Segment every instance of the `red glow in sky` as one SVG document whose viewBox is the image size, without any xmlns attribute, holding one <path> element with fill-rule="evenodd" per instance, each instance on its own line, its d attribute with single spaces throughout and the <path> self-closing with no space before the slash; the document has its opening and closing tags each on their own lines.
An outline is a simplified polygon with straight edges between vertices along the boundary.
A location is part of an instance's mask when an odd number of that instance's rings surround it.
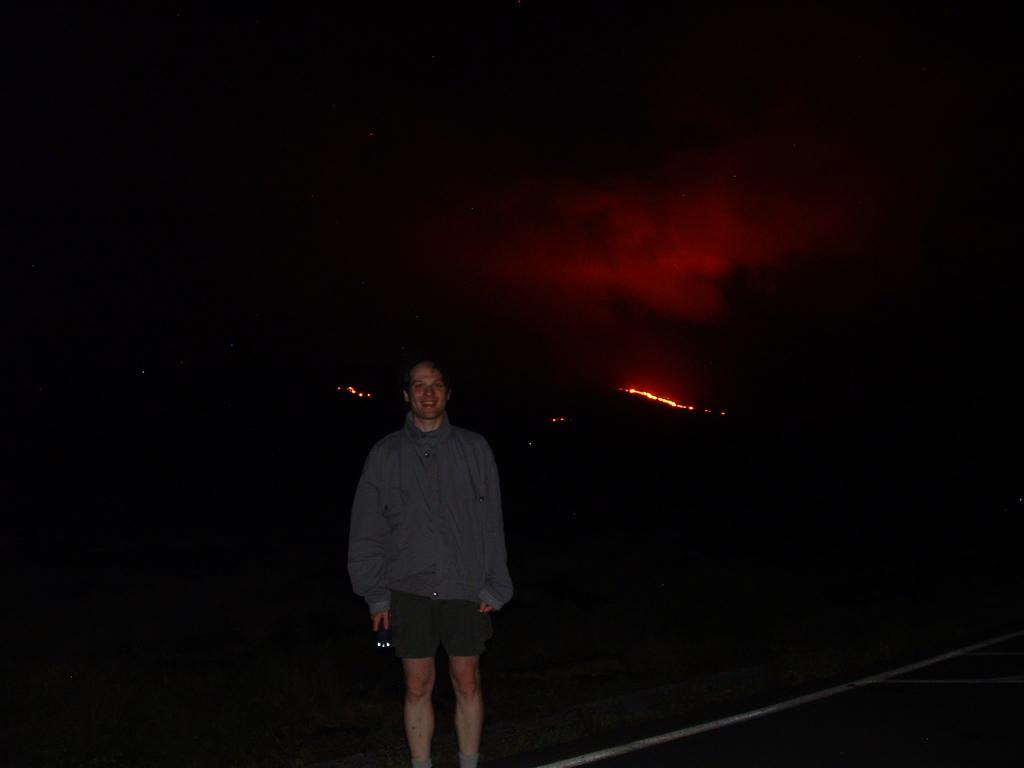
<svg viewBox="0 0 1024 768">
<path fill-rule="evenodd" d="M 936 187 L 933 148 L 920 140 L 935 126 L 948 124 L 947 100 L 936 100 L 924 111 L 905 94 L 926 84 L 914 69 L 883 69 L 885 57 L 912 58 L 846 20 L 822 27 L 801 15 L 780 49 L 777 38 L 761 34 L 768 12 L 748 14 L 742 29 L 731 22 L 714 38 L 682 25 L 688 46 L 652 27 L 645 34 L 661 46 L 655 70 L 642 65 L 643 57 L 593 56 L 583 69 L 576 60 L 533 89 L 502 95 L 487 115 L 492 131 L 458 133 L 464 140 L 452 146 L 446 138 L 463 122 L 438 119 L 420 125 L 427 150 L 392 161 L 402 176 L 368 239 L 386 277 L 402 280 L 411 303 L 442 322 L 422 323 L 423 340 L 442 347 L 470 327 L 496 355 L 547 362 L 545 373 L 609 388 L 630 380 L 653 392 L 685 392 L 692 402 L 737 402 L 719 386 L 724 381 L 763 392 L 744 371 L 786 370 L 782 354 L 751 364 L 750 349 L 788 348 L 793 318 L 806 317 L 808 326 L 828 327 L 818 319 L 845 311 L 855 316 L 885 281 L 874 267 L 913 252 L 922 210 Z M 474 338 L 464 356 L 476 360 L 481 344 Z M 551 104 L 559 119 L 547 124 L 552 111 L 535 110 L 538 103 Z"/>
<path fill-rule="evenodd" d="M 731 305 L 727 290 L 738 274 L 770 275 L 785 268 L 792 255 L 822 250 L 849 239 L 851 224 L 830 200 L 747 168 L 751 179 L 735 179 L 725 171 L 743 164 L 718 159 L 678 173 L 678 180 L 670 184 L 619 179 L 598 187 L 561 182 L 525 182 L 500 205 L 515 216 L 498 216 L 479 225 L 481 238 L 450 240 L 448 252 L 438 257 L 447 265 L 453 262 L 479 294 L 479 301 L 470 297 L 472 317 L 516 318 L 515 336 L 537 340 L 532 350 L 543 349 L 563 366 L 567 376 L 581 376 L 602 387 L 624 380 L 643 381 L 651 390 L 684 391 L 701 400 L 718 400 L 723 396 L 705 368 L 729 349 L 709 348 L 701 333 L 727 320 L 736 307 Z M 416 276 L 431 280 L 429 271 Z M 464 230 L 474 232 L 473 221 Z"/>
</svg>

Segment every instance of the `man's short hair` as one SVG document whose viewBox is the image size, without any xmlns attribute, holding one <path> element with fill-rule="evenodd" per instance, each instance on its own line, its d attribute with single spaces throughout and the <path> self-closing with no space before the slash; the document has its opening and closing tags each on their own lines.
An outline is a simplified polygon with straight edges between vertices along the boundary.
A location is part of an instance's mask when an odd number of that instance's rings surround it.
<svg viewBox="0 0 1024 768">
<path fill-rule="evenodd" d="M 424 365 L 429 365 L 439 373 L 447 389 L 451 390 L 452 384 L 448 374 L 447 367 L 437 362 L 432 358 L 417 360 L 405 368 L 403 379 L 403 391 L 409 391 L 412 383 L 412 372 L 417 366 Z"/>
</svg>

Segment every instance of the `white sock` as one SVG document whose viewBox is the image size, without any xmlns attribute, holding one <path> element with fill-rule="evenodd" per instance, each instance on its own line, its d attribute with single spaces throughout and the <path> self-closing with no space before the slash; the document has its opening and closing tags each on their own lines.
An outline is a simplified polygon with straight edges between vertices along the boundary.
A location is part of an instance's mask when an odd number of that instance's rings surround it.
<svg viewBox="0 0 1024 768">
<path fill-rule="evenodd" d="M 459 768 L 477 768 L 479 757 L 479 755 L 468 756 L 460 752 L 458 756 L 459 758 Z"/>
</svg>

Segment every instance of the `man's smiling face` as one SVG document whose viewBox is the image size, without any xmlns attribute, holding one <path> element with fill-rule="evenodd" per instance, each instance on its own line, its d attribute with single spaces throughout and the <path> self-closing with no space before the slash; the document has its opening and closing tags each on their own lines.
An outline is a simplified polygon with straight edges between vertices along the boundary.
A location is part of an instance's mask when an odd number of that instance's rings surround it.
<svg viewBox="0 0 1024 768">
<path fill-rule="evenodd" d="M 404 395 L 405 399 L 410 405 L 411 412 L 418 426 L 422 429 L 424 425 L 435 426 L 445 411 L 449 394 L 443 375 L 428 362 L 415 365 L 410 374 L 410 384 Z"/>
</svg>

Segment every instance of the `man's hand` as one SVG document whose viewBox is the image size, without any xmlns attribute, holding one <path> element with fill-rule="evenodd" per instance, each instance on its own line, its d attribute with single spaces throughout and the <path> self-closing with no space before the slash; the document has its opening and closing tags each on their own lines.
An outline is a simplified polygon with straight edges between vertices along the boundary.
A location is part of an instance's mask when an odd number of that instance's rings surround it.
<svg viewBox="0 0 1024 768">
<path fill-rule="evenodd" d="M 379 612 L 371 613 L 372 628 L 374 632 L 377 632 L 382 622 L 385 629 L 390 629 L 389 610 L 385 610 Z"/>
<path fill-rule="evenodd" d="M 479 612 L 484 613 L 489 613 L 495 611 L 494 607 L 487 603 L 482 601 L 479 607 Z"/>
</svg>

